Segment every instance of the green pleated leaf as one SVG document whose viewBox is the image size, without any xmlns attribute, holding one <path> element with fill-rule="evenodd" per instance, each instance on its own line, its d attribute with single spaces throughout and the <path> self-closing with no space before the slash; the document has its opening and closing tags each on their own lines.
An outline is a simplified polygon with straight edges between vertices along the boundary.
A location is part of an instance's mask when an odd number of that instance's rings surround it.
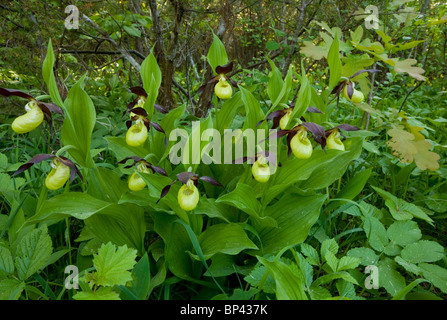
<svg viewBox="0 0 447 320">
<path fill-rule="evenodd" d="M 278 260 L 271 262 L 264 258 L 257 256 L 258 260 L 265 266 L 272 275 L 275 280 L 276 286 L 276 296 L 278 300 L 309 300 L 304 290 L 305 286 L 304 281 L 291 267 L 282 262 Z"/>
<path fill-rule="evenodd" d="M 228 63 L 228 57 L 226 52 L 225 47 L 222 42 L 217 35 L 213 33 L 213 41 L 209 49 L 207 56 L 208 63 L 209 63 L 212 69 L 214 74 L 216 75 L 215 71 L 217 66 L 222 66 Z"/>
<path fill-rule="evenodd" d="M 96 113 L 95 108 L 91 99 L 82 87 L 86 76 L 85 74 L 69 91 L 67 98 L 65 101 L 66 111 L 66 117 L 61 132 L 61 137 L 62 141 L 65 146 L 71 145 L 75 147 L 67 150 L 70 154 L 79 165 L 90 168 L 94 166 L 94 163 L 90 153 L 91 136 L 96 120 Z"/>
<path fill-rule="evenodd" d="M 342 177 L 351 161 L 356 159 L 361 155 L 363 138 L 356 137 L 344 141 L 346 151 L 332 150 L 326 150 L 328 158 L 332 158 L 332 160 L 319 168 L 319 170 L 314 170 L 309 178 L 301 183 L 300 188 L 305 189 L 321 189 L 327 187 L 335 181 Z"/>
<path fill-rule="evenodd" d="M 34 216 L 27 220 L 26 224 L 32 224 L 45 221 L 50 221 L 55 222 L 69 216 L 82 220 L 86 219 L 111 205 L 111 203 L 97 199 L 85 193 L 77 192 L 67 192 L 55 196 L 45 201 Z"/>
<path fill-rule="evenodd" d="M 238 86 L 241 92 L 241 96 L 242 102 L 245 107 L 246 114 L 246 118 L 244 124 L 243 129 L 256 129 L 259 121 L 264 120 L 265 116 L 261 108 L 258 101 L 251 92 L 241 86 Z"/>
<path fill-rule="evenodd" d="M 254 226 L 258 233 L 262 241 L 263 250 L 264 254 L 270 253 L 275 254 L 287 246 L 296 245 L 302 243 L 307 237 L 310 229 L 318 219 L 321 207 L 326 199 L 326 195 L 319 195 L 305 196 L 289 193 L 284 196 L 276 203 L 270 206 L 265 209 L 264 216 L 273 218 L 277 223 L 277 227 L 267 226 L 254 222 Z"/>
<path fill-rule="evenodd" d="M 144 209 L 132 204 L 119 205 L 117 204 L 113 204 L 95 214 L 90 216 L 85 222 L 86 225 L 97 238 L 104 243 L 111 242 L 116 245 L 122 246 L 125 245 L 128 247 L 137 249 L 141 256 L 144 252 L 144 239 L 146 228 L 144 216 Z"/>
<path fill-rule="evenodd" d="M 51 38 L 48 44 L 47 53 L 44 61 L 42 67 L 42 74 L 45 82 L 48 88 L 50 96 L 53 102 L 63 109 L 65 109 L 65 106 L 62 100 L 56 83 L 54 74 L 53 67 L 55 60 Z"/>
<path fill-rule="evenodd" d="M 329 50 L 327 58 L 328 62 L 330 75 L 329 82 L 329 86 L 328 90 L 330 91 L 339 83 L 342 71 L 342 65 L 339 52 L 340 48 L 339 47 L 339 41 L 338 37 L 336 33 Z"/>
<path fill-rule="evenodd" d="M 252 187 L 248 185 L 242 183 L 238 183 L 235 189 L 229 193 L 223 195 L 216 200 L 216 203 L 221 203 L 226 204 L 243 211 L 244 212 L 251 216 L 258 218 L 262 209 L 260 202 L 256 198 Z"/>
<path fill-rule="evenodd" d="M 244 250 L 251 249 L 258 249 L 256 245 L 249 239 L 242 227 L 237 224 L 231 224 L 221 223 L 208 227 L 204 232 L 199 235 L 198 239 L 204 255 L 205 259 L 209 259 L 214 255 L 218 253 L 222 253 L 230 255 L 235 255 Z M 193 255 L 195 259 L 199 260 L 198 256 Z"/>
</svg>

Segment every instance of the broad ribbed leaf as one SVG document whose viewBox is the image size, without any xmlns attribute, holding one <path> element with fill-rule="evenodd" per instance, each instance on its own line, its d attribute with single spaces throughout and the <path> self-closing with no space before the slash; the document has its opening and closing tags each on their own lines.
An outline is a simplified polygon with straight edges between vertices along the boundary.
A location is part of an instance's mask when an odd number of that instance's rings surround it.
<svg viewBox="0 0 447 320">
<path fill-rule="evenodd" d="M 45 201 L 34 216 L 27 220 L 27 224 L 32 224 L 46 221 L 50 221 L 54 222 L 69 216 L 82 220 L 86 219 L 111 205 L 111 203 L 97 199 L 85 193 L 77 192 L 69 192 L 57 195 Z"/>
<path fill-rule="evenodd" d="M 232 224 L 220 223 L 207 228 L 198 238 L 205 259 L 211 258 L 214 254 L 221 253 L 231 255 L 235 255 L 246 249 L 258 249 L 256 245 L 249 239 L 243 228 L 236 224 Z M 200 259 L 196 256 L 192 255 L 198 260 Z"/>
<path fill-rule="evenodd" d="M 242 183 L 238 183 L 235 189 L 231 192 L 220 197 L 216 201 L 216 203 L 221 203 L 229 205 L 243 211 L 249 215 L 255 217 L 259 217 L 261 210 L 261 205 L 255 196 L 254 190 L 248 185 Z"/>
<path fill-rule="evenodd" d="M 337 34 L 336 34 L 333 40 L 328 53 L 327 59 L 329 67 L 330 77 L 329 82 L 329 86 L 328 90 L 332 90 L 339 82 L 341 76 L 342 70 L 342 65 L 341 63 L 339 49 L 340 51 L 339 44 L 339 40 Z"/>
<path fill-rule="evenodd" d="M 308 300 L 304 290 L 305 286 L 304 283 L 304 279 L 291 269 L 291 267 L 282 262 L 278 260 L 271 262 L 264 258 L 257 256 L 258 260 L 264 265 L 266 266 L 268 270 L 272 275 L 275 280 L 276 284 L 276 296 L 278 300 Z"/>
<path fill-rule="evenodd" d="M 64 145 L 71 145 L 75 147 L 68 150 L 70 154 L 79 165 L 86 167 L 93 167 L 94 163 L 91 157 L 90 151 L 91 137 L 96 120 L 96 113 L 95 108 L 91 99 L 82 87 L 85 78 L 85 74 L 70 90 L 67 98 L 65 102 L 66 110 L 66 118 L 62 127 L 61 139 Z"/>
<path fill-rule="evenodd" d="M 277 227 L 263 226 L 255 224 L 255 228 L 258 232 L 262 241 L 263 250 L 264 254 L 270 253 L 275 254 L 285 247 L 292 245 L 296 245 L 304 241 L 307 237 L 310 229 L 318 219 L 321 207 L 326 198 L 326 195 L 301 196 L 293 193 L 289 193 L 284 196 L 276 203 L 266 208 L 264 213 L 264 217 L 270 217 L 277 221 Z"/>
<path fill-rule="evenodd" d="M 47 53 L 44 61 L 42 67 L 42 74 L 45 82 L 48 88 L 50 96 L 53 102 L 57 105 L 63 109 L 65 109 L 65 106 L 60 95 L 55 79 L 54 73 L 53 71 L 53 67 L 55 60 L 51 38 L 48 44 Z"/>
<path fill-rule="evenodd" d="M 228 57 L 226 52 L 225 47 L 222 42 L 217 35 L 213 33 L 213 41 L 210 47 L 207 55 L 207 59 L 213 71 L 214 75 L 216 75 L 216 67 L 219 66 L 223 66 L 227 64 L 228 62 Z"/>
</svg>

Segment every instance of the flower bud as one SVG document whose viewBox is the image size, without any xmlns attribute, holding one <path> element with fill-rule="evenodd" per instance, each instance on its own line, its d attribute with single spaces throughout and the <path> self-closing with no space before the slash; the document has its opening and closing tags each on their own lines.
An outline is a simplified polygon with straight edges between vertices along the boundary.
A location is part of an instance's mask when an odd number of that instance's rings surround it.
<svg viewBox="0 0 447 320">
<path fill-rule="evenodd" d="M 128 181 L 128 186 L 130 190 L 135 191 L 139 191 L 145 188 L 146 184 L 146 183 L 137 172 L 133 172 Z M 137 171 L 140 172 L 147 173 L 151 173 L 151 172 L 146 166 L 144 163 L 140 163 L 137 167 Z"/>
<path fill-rule="evenodd" d="M 56 157 L 51 164 L 52 168 L 51 172 L 50 172 L 46 178 L 45 183 L 46 187 L 50 190 L 57 190 L 64 186 L 70 175 L 70 168 L 64 164 L 60 162 Z"/>
<path fill-rule="evenodd" d="M 220 98 L 221 99 L 227 99 L 231 98 L 232 94 L 232 90 L 231 85 L 224 79 L 226 78 L 221 77 L 219 81 L 215 86 L 214 89 L 216 96 Z"/>
<path fill-rule="evenodd" d="M 299 130 L 298 133 L 294 135 L 290 142 L 290 146 L 293 153 L 297 158 L 302 159 L 307 159 L 311 157 L 313 149 L 310 141 L 307 137 L 307 132 L 304 128 Z"/>
<path fill-rule="evenodd" d="M 330 149 L 335 149 L 343 151 L 345 150 L 345 147 L 343 143 L 340 139 L 340 132 L 337 130 L 335 130 L 331 132 L 331 134 L 327 137 L 326 144 L 329 150 Z"/>
<path fill-rule="evenodd" d="M 252 174 L 255 179 L 256 180 L 261 183 L 266 183 L 269 179 L 271 174 L 267 159 L 262 155 L 259 155 L 257 159 L 253 165 L 252 166 Z"/>
<path fill-rule="evenodd" d="M 131 146 L 135 147 L 139 146 L 145 142 L 147 138 L 148 131 L 146 127 L 143 122 L 144 121 L 138 120 L 137 120 L 136 124 L 132 125 L 128 130 L 126 136 L 126 143 Z"/>
<path fill-rule="evenodd" d="M 286 113 L 281 117 L 280 122 L 280 128 L 283 130 L 285 130 L 289 121 L 290 121 L 290 117 L 292 112 L 292 109 L 290 108 L 288 109 L 286 109 Z"/>
<path fill-rule="evenodd" d="M 178 193 L 178 202 L 181 208 L 186 211 L 190 211 L 196 208 L 200 198 L 200 195 L 198 189 L 194 184 L 193 180 L 188 180 L 186 184 L 183 184 Z"/>
<path fill-rule="evenodd" d="M 14 120 L 12 124 L 12 128 L 15 132 L 19 134 L 23 134 L 29 132 L 33 130 L 41 124 L 44 118 L 44 114 L 38 105 L 36 101 L 30 101 L 25 107 L 26 113 L 18 117 Z"/>
<path fill-rule="evenodd" d="M 353 88 L 352 102 L 355 103 L 360 103 L 364 100 L 364 96 L 362 92 Z M 343 93 L 344 97 L 349 101 L 351 101 L 351 100 L 348 95 L 347 88 L 348 87 L 347 84 L 344 88 Z"/>
</svg>

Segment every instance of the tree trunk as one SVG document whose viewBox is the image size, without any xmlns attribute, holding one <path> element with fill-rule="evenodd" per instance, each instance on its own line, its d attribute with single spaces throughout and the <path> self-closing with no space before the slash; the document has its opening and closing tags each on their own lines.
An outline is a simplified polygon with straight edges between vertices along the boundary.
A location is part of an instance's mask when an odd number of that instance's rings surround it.
<svg viewBox="0 0 447 320">
<path fill-rule="evenodd" d="M 175 70 L 173 60 L 173 55 L 174 53 L 169 56 L 165 55 L 165 47 L 159 19 L 159 13 L 157 7 L 157 0 L 149 0 L 148 2 L 151 12 L 155 37 L 155 42 L 154 53 L 162 73 L 162 79 L 157 102 L 169 110 L 175 108 L 177 104 L 173 94 L 172 81 Z M 176 15 L 176 21 L 173 32 L 174 34 L 174 40 L 171 47 L 174 47 L 178 39 L 179 24 L 182 18 L 182 13 L 179 9 L 180 5 L 177 1 L 172 1 Z"/>
</svg>

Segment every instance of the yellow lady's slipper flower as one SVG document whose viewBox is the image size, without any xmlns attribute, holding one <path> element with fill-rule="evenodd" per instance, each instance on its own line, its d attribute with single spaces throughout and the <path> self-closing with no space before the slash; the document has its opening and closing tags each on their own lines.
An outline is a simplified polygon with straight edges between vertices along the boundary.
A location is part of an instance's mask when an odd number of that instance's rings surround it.
<svg viewBox="0 0 447 320">
<path fill-rule="evenodd" d="M 50 190 L 57 190 L 64 186 L 65 182 L 66 183 L 70 176 L 70 167 L 64 164 L 56 158 L 54 158 L 51 164 L 52 169 L 51 171 L 46 178 L 45 183 L 46 187 Z"/>
<path fill-rule="evenodd" d="M 196 208 L 200 198 L 200 195 L 198 189 L 194 184 L 194 180 L 189 179 L 186 184 L 183 184 L 178 193 L 178 202 L 181 208 L 186 211 L 190 211 Z"/>
<path fill-rule="evenodd" d="M 345 150 L 345 147 L 343 143 L 340 138 L 340 134 L 339 130 L 333 130 L 327 138 L 326 141 L 326 145 L 328 148 L 329 149 L 335 149 L 343 151 Z"/>
<path fill-rule="evenodd" d="M 218 83 L 215 85 L 214 89 L 216 96 L 220 98 L 221 99 L 227 99 L 231 98 L 232 94 L 232 90 L 231 86 L 226 80 L 223 76 L 221 76 Z"/>
<path fill-rule="evenodd" d="M 133 172 L 128 181 L 128 186 L 130 190 L 135 191 L 139 191 L 145 188 L 146 187 L 146 183 L 137 172 Z M 151 173 L 151 172 L 144 163 L 141 163 L 137 165 L 137 171 L 140 172 L 147 173 Z"/>
<path fill-rule="evenodd" d="M 280 128 L 283 130 L 285 130 L 289 121 L 290 121 L 290 117 L 292 113 L 293 109 L 294 108 L 289 108 L 285 110 L 285 114 L 281 117 L 280 122 Z"/>
<path fill-rule="evenodd" d="M 264 183 L 268 181 L 271 175 L 270 169 L 268 163 L 268 161 L 266 157 L 262 155 L 258 155 L 257 159 L 253 165 L 252 166 L 252 174 L 255 179 L 256 180 L 261 183 Z"/>
<path fill-rule="evenodd" d="M 307 159 L 311 157 L 313 149 L 310 141 L 307 137 L 307 130 L 303 127 L 301 127 L 299 131 L 294 135 L 290 142 L 290 146 L 293 153 L 297 158 L 302 159 Z"/>
<path fill-rule="evenodd" d="M 360 103 L 364 100 L 364 96 L 362 92 L 354 88 L 354 84 L 352 81 L 353 92 L 352 99 L 350 99 L 347 91 L 348 87 L 348 85 L 345 85 L 343 92 L 344 97 L 349 101 L 353 100 L 351 101 L 354 103 Z"/>
<path fill-rule="evenodd" d="M 38 104 L 33 100 L 26 104 L 25 109 L 27 111 L 25 114 L 18 117 L 14 120 L 12 124 L 12 128 L 15 132 L 19 134 L 23 134 L 32 131 L 40 125 L 44 119 L 44 114 Z"/>
<path fill-rule="evenodd" d="M 136 147 L 140 146 L 141 145 L 146 141 L 148 132 L 147 128 L 142 120 L 138 119 L 135 124 L 132 125 L 128 130 L 126 136 L 126 143 L 131 146 Z"/>
</svg>

